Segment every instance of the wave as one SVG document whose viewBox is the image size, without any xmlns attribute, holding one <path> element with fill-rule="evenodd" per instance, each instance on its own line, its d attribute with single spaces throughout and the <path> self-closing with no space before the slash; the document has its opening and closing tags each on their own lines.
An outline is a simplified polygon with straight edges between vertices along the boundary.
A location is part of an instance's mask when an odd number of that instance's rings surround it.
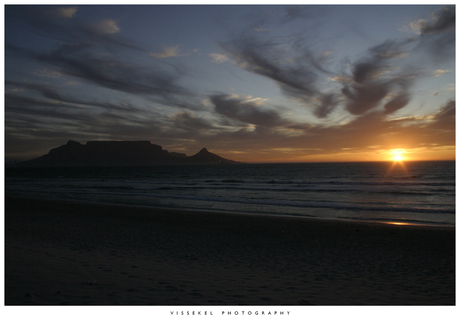
<svg viewBox="0 0 460 319">
<path fill-rule="evenodd" d="M 293 201 L 271 200 L 264 200 L 241 198 L 234 198 L 200 197 L 193 195 L 164 195 L 154 194 L 147 196 L 152 196 L 154 197 L 180 199 L 202 201 L 222 202 L 255 205 L 284 206 L 289 207 L 312 208 L 325 208 L 345 210 L 383 211 L 402 212 L 426 213 L 447 214 L 455 214 L 455 210 L 442 209 L 436 208 L 417 208 L 398 206 L 383 206 L 361 205 L 343 203 L 336 202 L 332 203 L 328 202 L 305 202 Z"/>
<path fill-rule="evenodd" d="M 441 196 L 445 198 L 455 198 L 455 184 L 447 182 L 420 183 L 370 182 L 344 182 L 314 181 L 308 182 L 268 180 L 264 181 L 238 180 L 225 179 L 220 181 L 213 180 L 180 182 L 169 181 L 135 180 L 127 180 L 89 181 L 69 180 L 57 183 L 44 181 L 33 183 L 24 183 L 20 181 L 16 184 L 11 181 L 7 182 L 7 190 L 16 188 L 25 190 L 30 189 L 50 190 L 54 188 L 65 189 L 75 191 L 81 188 L 99 192 L 99 190 L 138 192 L 148 193 L 161 192 L 167 193 L 167 196 L 173 196 L 178 193 L 201 193 L 205 192 L 211 196 L 216 192 L 225 192 L 234 197 L 253 197 L 255 191 L 261 196 L 272 198 L 274 194 L 288 194 L 282 196 L 298 197 L 299 199 L 309 194 L 313 196 L 324 196 L 336 194 L 342 196 L 375 196 L 382 195 L 409 196 L 414 197 Z M 246 195 L 249 191 L 253 195 Z"/>
<path fill-rule="evenodd" d="M 248 191 L 287 193 L 292 192 L 306 193 L 311 192 L 320 193 L 357 192 L 399 195 L 428 196 L 438 193 L 442 193 L 445 195 L 455 195 L 455 183 L 395 183 L 386 182 L 382 183 L 354 182 L 304 182 L 282 181 L 267 181 L 263 182 L 257 181 L 229 180 L 225 180 L 220 182 L 216 181 L 208 182 L 190 182 L 186 183 L 170 182 L 166 183 L 162 182 L 145 182 L 137 183 L 137 187 L 132 187 L 139 190 L 150 191 L 158 190 L 167 191 L 175 191 L 192 190 L 190 191 L 207 190 L 212 191 L 217 190 Z M 113 182 L 113 188 L 122 187 L 119 182 Z"/>
<path fill-rule="evenodd" d="M 115 197 L 119 200 L 124 200 L 129 201 L 132 197 L 156 198 L 180 200 L 186 200 L 208 202 L 218 202 L 244 204 L 251 206 L 273 206 L 286 207 L 309 208 L 319 208 L 340 210 L 386 212 L 426 213 L 437 214 L 455 214 L 455 209 L 431 208 L 426 208 L 397 205 L 381 205 L 384 203 L 355 202 L 351 203 L 336 201 L 305 201 L 287 200 L 226 197 L 201 196 L 194 194 L 170 194 L 172 193 L 163 194 L 152 192 L 139 192 L 139 190 L 133 191 L 128 193 L 124 192 L 96 192 L 86 189 L 73 190 L 71 196 L 81 196 L 90 195 L 94 197 L 100 196 Z M 46 193 L 53 194 L 70 194 L 64 189 L 49 189 Z M 42 190 L 29 190 L 28 193 L 44 194 Z"/>
<path fill-rule="evenodd" d="M 347 186 L 352 185 L 375 186 L 456 186 L 455 182 L 411 182 L 389 181 L 375 182 L 353 181 L 335 181 L 331 180 L 325 181 L 304 181 L 282 180 L 263 180 L 259 181 L 255 180 L 246 180 L 233 179 L 229 180 L 222 180 L 221 183 L 227 183 L 254 184 L 275 184 L 284 185 L 288 184 L 293 185 L 342 185 Z M 212 183 L 215 183 L 219 181 L 213 180 Z"/>
<path fill-rule="evenodd" d="M 455 193 L 451 192 L 451 190 L 443 188 L 432 189 L 424 191 L 413 189 L 399 190 L 389 189 L 383 190 L 385 189 L 356 188 L 311 188 L 267 188 L 255 187 L 219 186 L 217 185 L 213 187 L 201 186 L 187 187 L 189 186 L 163 186 L 155 189 L 164 191 L 171 190 L 169 191 L 200 190 L 222 190 L 245 191 L 257 191 L 271 193 L 294 193 L 292 192 L 301 193 L 339 193 L 356 192 L 354 193 L 364 192 L 368 194 L 384 194 L 399 195 L 422 196 L 430 196 L 436 193 L 441 193 L 445 196 L 455 196 Z M 151 188 L 145 188 L 144 191 L 151 191 L 156 190 Z"/>
<path fill-rule="evenodd" d="M 85 182 L 100 182 L 106 184 L 120 184 L 125 183 L 134 184 L 157 185 L 215 185 L 238 184 L 249 185 L 253 184 L 268 185 L 289 185 L 294 186 L 298 185 L 299 187 L 307 185 L 327 185 L 350 186 L 396 186 L 407 187 L 426 186 L 430 187 L 437 186 L 455 187 L 456 185 L 455 181 L 410 181 L 412 182 L 395 180 L 389 181 L 358 181 L 336 180 L 331 179 L 323 180 L 287 180 L 273 179 L 265 180 L 237 179 L 231 178 L 233 179 L 213 179 L 199 180 L 201 179 L 182 181 L 165 180 L 143 179 L 132 179 L 128 180 L 124 179 L 96 179 L 94 180 L 86 179 Z M 26 178 L 7 178 L 6 183 L 22 182 L 26 181 Z M 78 183 L 80 179 L 66 179 L 67 182 L 73 182 Z M 42 182 L 46 183 L 46 178 Z"/>
</svg>

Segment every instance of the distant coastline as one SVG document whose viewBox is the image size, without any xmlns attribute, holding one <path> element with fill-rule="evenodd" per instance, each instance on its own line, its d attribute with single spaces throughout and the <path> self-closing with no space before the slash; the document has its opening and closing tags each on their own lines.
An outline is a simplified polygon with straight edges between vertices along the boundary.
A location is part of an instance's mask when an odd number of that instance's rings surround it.
<svg viewBox="0 0 460 319">
<path fill-rule="evenodd" d="M 50 150 L 46 155 L 23 162 L 9 164 L 10 167 L 77 167 L 100 166 L 139 166 L 162 165 L 187 164 L 209 165 L 210 164 L 235 164 L 239 162 L 224 158 L 211 152 L 204 148 L 197 153 L 191 156 L 181 153 L 173 152 L 169 152 L 158 145 L 152 144 L 148 141 L 89 141 L 85 144 L 70 140 L 66 144 Z"/>
</svg>

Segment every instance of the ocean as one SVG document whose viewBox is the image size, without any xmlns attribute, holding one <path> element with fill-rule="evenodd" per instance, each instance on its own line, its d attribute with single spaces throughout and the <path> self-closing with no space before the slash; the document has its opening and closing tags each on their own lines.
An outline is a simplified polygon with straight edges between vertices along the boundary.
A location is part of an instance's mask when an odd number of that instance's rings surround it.
<svg viewBox="0 0 460 319">
<path fill-rule="evenodd" d="M 199 165 L 137 167 L 25 168 L 6 168 L 5 173 L 5 195 L 38 198 L 130 205 L 242 213 L 308 217 L 313 218 L 435 225 L 455 226 L 455 161 L 433 161 L 429 162 L 393 162 L 322 163 Z"/>
</svg>

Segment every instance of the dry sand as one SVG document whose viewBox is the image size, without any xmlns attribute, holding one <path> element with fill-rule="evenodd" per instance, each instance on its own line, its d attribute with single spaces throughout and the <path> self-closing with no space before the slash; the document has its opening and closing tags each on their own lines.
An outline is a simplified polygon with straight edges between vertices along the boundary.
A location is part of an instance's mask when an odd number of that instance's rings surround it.
<svg viewBox="0 0 460 319">
<path fill-rule="evenodd" d="M 316 220 L 311 219 L 185 211 L 14 198 L 5 198 L 5 305 L 455 305 L 455 231 L 453 227 L 400 226 L 382 224 Z"/>
</svg>

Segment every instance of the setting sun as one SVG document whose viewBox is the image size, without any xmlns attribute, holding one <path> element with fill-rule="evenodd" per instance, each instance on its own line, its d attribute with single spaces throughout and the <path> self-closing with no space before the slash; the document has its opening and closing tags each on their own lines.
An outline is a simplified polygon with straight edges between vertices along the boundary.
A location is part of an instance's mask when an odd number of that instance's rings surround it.
<svg viewBox="0 0 460 319">
<path fill-rule="evenodd" d="M 393 161 L 397 161 L 399 162 L 404 160 L 404 158 L 402 154 L 406 153 L 406 150 L 402 149 L 393 149 L 392 151 L 391 149 L 392 159 Z"/>
</svg>

